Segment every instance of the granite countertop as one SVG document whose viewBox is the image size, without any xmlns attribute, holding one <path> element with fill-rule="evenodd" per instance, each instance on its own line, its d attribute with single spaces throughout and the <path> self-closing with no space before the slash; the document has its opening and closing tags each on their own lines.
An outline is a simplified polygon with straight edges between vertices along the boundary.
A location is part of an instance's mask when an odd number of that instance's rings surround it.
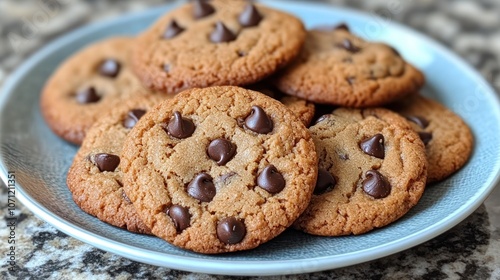
<svg viewBox="0 0 500 280">
<path fill-rule="evenodd" d="M 283 276 L 278 279 L 416 279 L 500 279 L 500 191 L 498 187 L 487 201 L 467 219 L 449 231 L 423 244 L 399 253 L 377 260 L 345 268 L 302 275 Z M 8 243 L 7 190 L 3 185 L 0 189 L 0 270 L 0 279 L 127 279 L 145 278 L 172 279 L 227 279 L 231 277 L 200 274 L 173 270 L 139 263 L 95 248 L 66 235 L 38 218 L 20 204 L 14 214 L 17 219 L 16 240 L 18 247 L 16 273 L 9 272 L 7 263 Z M 495 0 L 468 1 L 464 0 L 448 0 L 442 1 L 420 0 L 407 1 L 393 0 L 389 1 L 381 0 L 364 1 L 330 0 L 330 4 L 352 7 L 382 16 L 385 21 L 398 21 L 429 35 L 449 47 L 473 66 L 500 92 L 500 6 L 500 2 Z M 0 5 L 0 87 L 8 75 L 39 47 L 74 28 L 90 22 L 114 17 L 129 11 L 137 11 L 166 3 L 162 0 L 124 1 L 108 0 L 104 1 L 52 0 L 41 1 L 19 0 L 1 0 Z M 43 22 L 32 33 L 24 27 L 27 20 Z M 23 41 L 12 48 L 12 34 L 25 34 Z M 260 279 L 260 277 L 238 277 L 238 279 Z"/>
</svg>

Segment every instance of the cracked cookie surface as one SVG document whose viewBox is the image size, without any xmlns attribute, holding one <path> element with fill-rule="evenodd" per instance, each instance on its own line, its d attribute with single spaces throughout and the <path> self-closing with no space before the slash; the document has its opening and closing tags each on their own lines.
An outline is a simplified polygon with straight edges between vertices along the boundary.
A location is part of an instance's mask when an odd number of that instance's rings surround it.
<svg viewBox="0 0 500 280">
<path fill-rule="evenodd" d="M 277 101 L 260 93 L 236 87 L 227 86 L 187 90 L 152 110 L 139 121 L 127 138 L 122 155 L 125 178 L 124 189 L 142 219 L 154 234 L 179 247 L 203 253 L 220 253 L 251 249 L 275 237 L 287 228 L 306 208 L 312 194 L 317 174 L 317 159 L 314 145 L 309 132 L 296 116 Z"/>
<path fill-rule="evenodd" d="M 427 165 L 423 143 L 404 118 L 386 109 L 348 109 L 340 108 L 321 118 L 310 130 L 315 143 L 319 162 L 318 179 L 311 202 L 304 214 L 295 222 L 294 227 L 311 234 L 329 236 L 334 236 L 365 233 L 373 229 L 385 226 L 401 217 L 418 202 L 425 188 Z"/>
<path fill-rule="evenodd" d="M 166 92 L 177 92 L 188 88 L 221 85 L 244 85 L 256 82 L 268 76 L 287 64 L 298 54 L 305 38 L 305 30 L 301 21 L 291 15 L 258 4 L 250 5 L 248 1 L 234 0 L 216 0 L 212 1 L 193 1 L 170 12 L 160 19 L 148 30 L 138 37 L 133 58 L 135 71 L 144 84 L 154 89 Z"/>
<path fill-rule="evenodd" d="M 285 93 L 303 98 L 317 103 L 337 105 L 345 107 L 365 108 L 386 104 L 416 91 L 424 84 L 424 77 L 422 73 L 404 60 L 394 49 L 385 44 L 368 42 L 352 34 L 348 30 L 341 28 L 331 30 L 312 30 L 308 32 L 304 46 L 300 54 L 275 80 L 275 85 Z"/>
<path fill-rule="evenodd" d="M 103 112 L 128 101 L 132 97 L 141 95 L 145 96 L 154 94 L 143 86 L 131 70 L 129 61 L 130 57 L 131 45 L 134 39 L 126 37 L 117 37 L 98 42 L 86 47 L 61 64 L 48 81 L 43 90 L 40 102 L 42 114 L 50 128 L 58 135 L 66 140 L 76 144 L 81 144 L 86 133 L 93 123 L 98 120 Z"/>
<path fill-rule="evenodd" d="M 97 122 L 92 126 L 78 151 L 68 172 L 67 179 L 67 184 L 73 196 L 73 200 L 81 209 L 103 221 L 115 226 L 124 228 L 130 231 L 149 234 L 150 231 L 139 218 L 132 204 L 123 191 L 123 175 L 119 158 L 125 138 L 140 117 L 156 104 L 165 99 L 158 95 L 154 96 L 133 98 L 124 106 L 116 108 L 107 114 L 102 114 Z"/>
<path fill-rule="evenodd" d="M 469 127 L 459 116 L 436 101 L 422 96 L 418 94 L 414 94 L 388 107 L 402 115 L 408 119 L 414 130 L 418 133 L 426 146 L 427 158 L 429 163 L 428 174 L 428 183 L 437 182 L 443 180 L 464 166 L 468 160 L 473 150 L 473 136 Z"/>
</svg>

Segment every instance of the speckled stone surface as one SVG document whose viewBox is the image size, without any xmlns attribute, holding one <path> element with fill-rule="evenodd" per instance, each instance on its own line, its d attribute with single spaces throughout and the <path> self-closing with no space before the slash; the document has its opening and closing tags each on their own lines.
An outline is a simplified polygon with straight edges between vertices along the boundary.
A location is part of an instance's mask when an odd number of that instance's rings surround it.
<svg viewBox="0 0 500 280">
<path fill-rule="evenodd" d="M 273 277 L 272 279 L 500 279 L 500 190 L 498 187 L 487 201 L 471 216 L 449 231 L 421 245 L 394 255 L 370 262 L 340 269 L 309 274 Z M 3 185 L 0 190 L 0 279 L 264 279 L 264 277 L 239 277 L 217 276 L 184 272 L 142 264 L 94 248 L 62 233 L 34 216 L 35 215 L 18 203 L 14 214 L 17 225 L 16 231 L 17 255 L 16 273 L 9 272 L 7 261 L 9 231 L 8 227 L 7 194 L 6 189 Z M 387 1 L 381 0 L 364 1 L 360 0 L 329 0 L 331 4 L 351 7 L 380 15 L 387 21 L 401 22 L 430 36 L 443 43 L 471 64 L 500 92 L 500 3 L 496 0 L 447 0 L 441 1 L 419 0 L 408 1 L 396 0 Z M 120 1 L 108 0 L 104 1 L 52 0 L 39 1 L 25 0 L 0 0 L 0 86 L 8 75 L 31 54 L 44 44 L 78 26 L 93 21 L 116 17 L 125 12 L 141 10 L 164 3 L 166 0 Z M 24 38 L 13 51 L 10 34 L 23 34 Z M 35 28 L 25 28 L 27 22 L 38 22 Z"/>
</svg>

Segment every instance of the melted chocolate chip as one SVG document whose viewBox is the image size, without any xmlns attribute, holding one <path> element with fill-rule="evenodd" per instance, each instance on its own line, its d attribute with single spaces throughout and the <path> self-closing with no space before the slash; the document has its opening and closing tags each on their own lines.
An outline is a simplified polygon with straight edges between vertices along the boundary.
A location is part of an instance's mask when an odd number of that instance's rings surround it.
<svg viewBox="0 0 500 280">
<path fill-rule="evenodd" d="M 318 195 L 332 190 L 336 184 L 336 180 L 326 169 L 320 168 L 318 171 L 318 176 L 316 184 L 314 191 L 314 194 Z"/>
<path fill-rule="evenodd" d="M 80 91 L 76 94 L 76 101 L 81 104 L 85 104 L 98 102 L 101 98 L 97 93 L 94 87 L 90 87 Z"/>
<path fill-rule="evenodd" d="M 210 35 L 210 38 L 211 42 L 216 43 L 228 42 L 232 41 L 236 39 L 236 35 L 231 32 L 222 22 L 218 21 L 216 24 L 215 29 Z"/>
<path fill-rule="evenodd" d="M 205 173 L 200 173 L 191 181 L 187 187 L 187 191 L 189 195 L 203 202 L 210 202 L 216 194 L 216 189 L 211 176 Z"/>
<path fill-rule="evenodd" d="M 384 136 L 381 134 L 377 134 L 372 137 L 364 140 L 360 143 L 360 147 L 363 151 L 365 153 L 372 156 L 382 159 L 386 156 L 385 155 Z"/>
<path fill-rule="evenodd" d="M 391 187 L 389 183 L 385 177 L 376 170 L 370 170 L 366 172 L 366 178 L 362 184 L 363 190 L 369 195 L 376 199 L 384 198 L 388 196 L 391 191 Z"/>
<path fill-rule="evenodd" d="M 103 76 L 114 78 L 119 74 L 121 67 L 120 63 L 115 60 L 111 59 L 107 59 L 102 62 L 99 68 L 99 73 Z"/>
<path fill-rule="evenodd" d="M 418 134 L 420 138 L 424 144 L 425 145 L 426 145 L 431 141 L 433 137 L 432 133 L 426 132 L 419 132 Z"/>
<path fill-rule="evenodd" d="M 139 109 L 134 109 L 130 111 L 129 111 L 127 115 L 127 116 L 123 122 L 123 126 L 126 128 L 131 128 L 135 126 L 135 125 L 138 121 L 146 112 L 145 110 Z"/>
<path fill-rule="evenodd" d="M 163 38 L 168 39 L 172 38 L 183 32 L 185 29 L 178 25 L 176 21 L 174 20 L 172 20 L 167 27 L 163 35 Z"/>
<path fill-rule="evenodd" d="M 425 118 L 421 116 L 418 116 L 413 115 L 405 117 L 410 121 L 415 123 L 422 128 L 426 128 L 429 124 L 429 121 Z"/>
<path fill-rule="evenodd" d="M 186 118 L 182 117 L 182 116 L 179 111 L 175 111 L 173 117 L 168 124 L 166 128 L 167 132 L 172 136 L 179 139 L 183 139 L 189 137 L 193 134 L 195 130 L 195 126 L 193 122 L 190 120 Z"/>
<path fill-rule="evenodd" d="M 232 143 L 229 141 L 225 139 L 214 139 L 209 145 L 207 149 L 207 153 L 212 160 L 216 161 L 219 166 L 224 165 L 231 160 L 234 156 L 236 152 L 236 146 Z"/>
<path fill-rule="evenodd" d="M 199 19 L 207 16 L 215 12 L 215 10 L 212 5 L 211 5 L 207 3 L 203 0 L 195 0 L 193 3 L 193 14 L 194 18 Z"/>
<path fill-rule="evenodd" d="M 167 215 L 172 219 L 176 228 L 177 232 L 181 232 L 188 227 L 189 227 L 190 223 L 191 215 L 188 208 L 178 205 L 172 205 L 167 211 Z"/>
<path fill-rule="evenodd" d="M 270 133 L 273 129 L 273 122 L 271 119 L 261 107 L 257 106 L 252 106 L 252 110 L 250 114 L 250 115 L 245 118 L 245 126 L 249 129 L 257 133 L 264 134 Z"/>
<path fill-rule="evenodd" d="M 270 193 L 274 194 L 279 192 L 284 189 L 285 185 L 285 180 L 282 174 L 277 170 L 275 166 L 271 165 L 265 167 L 263 171 L 258 175 L 257 181 L 257 185 Z"/>
<path fill-rule="evenodd" d="M 217 236 L 220 241 L 226 244 L 237 244 L 243 239 L 246 234 L 246 228 L 243 222 L 239 220 L 234 217 L 229 217 L 223 219 L 218 222 L 217 227 Z"/>
<path fill-rule="evenodd" d="M 101 172 L 108 171 L 113 172 L 118 166 L 120 162 L 120 157 L 112 154 L 103 153 L 99 153 L 94 155 L 93 160 L 94 163 L 98 168 Z"/>
<path fill-rule="evenodd" d="M 239 22 L 242 26 L 247 27 L 257 26 L 262 19 L 262 15 L 261 15 L 253 4 L 249 3 L 250 4 L 247 4 L 244 10 L 240 15 L 239 18 Z"/>
<path fill-rule="evenodd" d="M 349 39 L 345 38 L 338 46 L 345 49 L 346 50 L 352 53 L 355 53 L 360 51 L 360 48 L 354 45 Z"/>
</svg>

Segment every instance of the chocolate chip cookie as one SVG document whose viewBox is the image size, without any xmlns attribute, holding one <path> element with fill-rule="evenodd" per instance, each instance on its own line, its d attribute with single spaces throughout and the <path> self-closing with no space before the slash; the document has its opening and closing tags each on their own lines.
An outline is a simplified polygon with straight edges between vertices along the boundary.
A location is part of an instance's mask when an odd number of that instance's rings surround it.
<svg viewBox="0 0 500 280">
<path fill-rule="evenodd" d="M 98 42 L 83 49 L 71 57 L 58 68 L 46 84 L 41 97 L 41 112 L 50 128 L 58 135 L 68 141 L 80 145 L 87 131 L 95 121 L 101 118 L 102 114 L 115 106 L 119 106 L 133 96 L 154 94 L 142 86 L 139 80 L 132 72 L 129 64 L 131 46 L 133 38 L 117 37 Z"/>
<path fill-rule="evenodd" d="M 313 235 L 333 236 L 359 234 L 390 224 L 402 216 L 419 201 L 425 187 L 427 171 L 427 162 L 423 143 L 404 118 L 386 109 L 349 109 L 341 108 L 321 118 L 310 129 L 316 148 L 319 160 L 318 178 L 310 205 L 304 213 L 293 225 L 297 228 Z"/>
<path fill-rule="evenodd" d="M 145 97 L 136 97 L 125 106 L 101 115 L 99 119 L 89 130 L 79 150 L 75 156 L 67 176 L 67 184 L 73 195 L 74 201 L 81 209 L 103 221 L 115 226 L 124 228 L 130 231 L 142 233 L 150 233 L 150 231 L 139 218 L 132 204 L 123 191 L 123 185 L 120 155 L 125 137 L 145 112 L 164 99 L 158 95 Z"/>
<path fill-rule="evenodd" d="M 134 54 L 134 69 L 145 85 L 159 91 L 174 92 L 189 88 L 219 85 L 244 85 L 253 83 L 262 79 L 288 63 L 298 54 L 305 38 L 305 30 L 301 21 L 291 15 L 249 1 L 235 0 L 220 0 L 206 1 L 198 0 L 186 4 L 168 13 L 138 38 Z"/>
<path fill-rule="evenodd" d="M 142 219 L 154 234 L 179 247 L 202 253 L 219 253 L 251 249 L 275 237 L 287 228 L 306 209 L 315 185 L 318 165 L 314 145 L 309 132 L 296 116 L 281 103 L 260 93 L 232 86 L 188 90 L 148 112 L 132 130 L 125 142 L 122 154 L 122 169 L 125 173 L 124 189 Z"/>
<path fill-rule="evenodd" d="M 368 42 L 354 35 L 345 26 L 331 30 L 313 30 L 308 32 L 304 46 L 299 57 L 278 76 L 275 81 L 276 86 L 285 93 L 303 98 L 318 103 L 360 108 L 371 107 L 386 104 L 416 91 L 425 83 L 423 74 L 403 59 L 396 50 L 386 44 Z"/>
<path fill-rule="evenodd" d="M 473 146 L 473 136 L 467 124 L 457 115 L 436 101 L 422 96 L 418 94 L 415 94 L 390 106 L 389 108 L 405 116 L 412 126 L 417 132 L 426 146 L 427 158 L 429 163 L 428 174 L 428 183 L 431 183 L 443 180 L 464 166 L 468 160 L 472 152 Z"/>
</svg>

